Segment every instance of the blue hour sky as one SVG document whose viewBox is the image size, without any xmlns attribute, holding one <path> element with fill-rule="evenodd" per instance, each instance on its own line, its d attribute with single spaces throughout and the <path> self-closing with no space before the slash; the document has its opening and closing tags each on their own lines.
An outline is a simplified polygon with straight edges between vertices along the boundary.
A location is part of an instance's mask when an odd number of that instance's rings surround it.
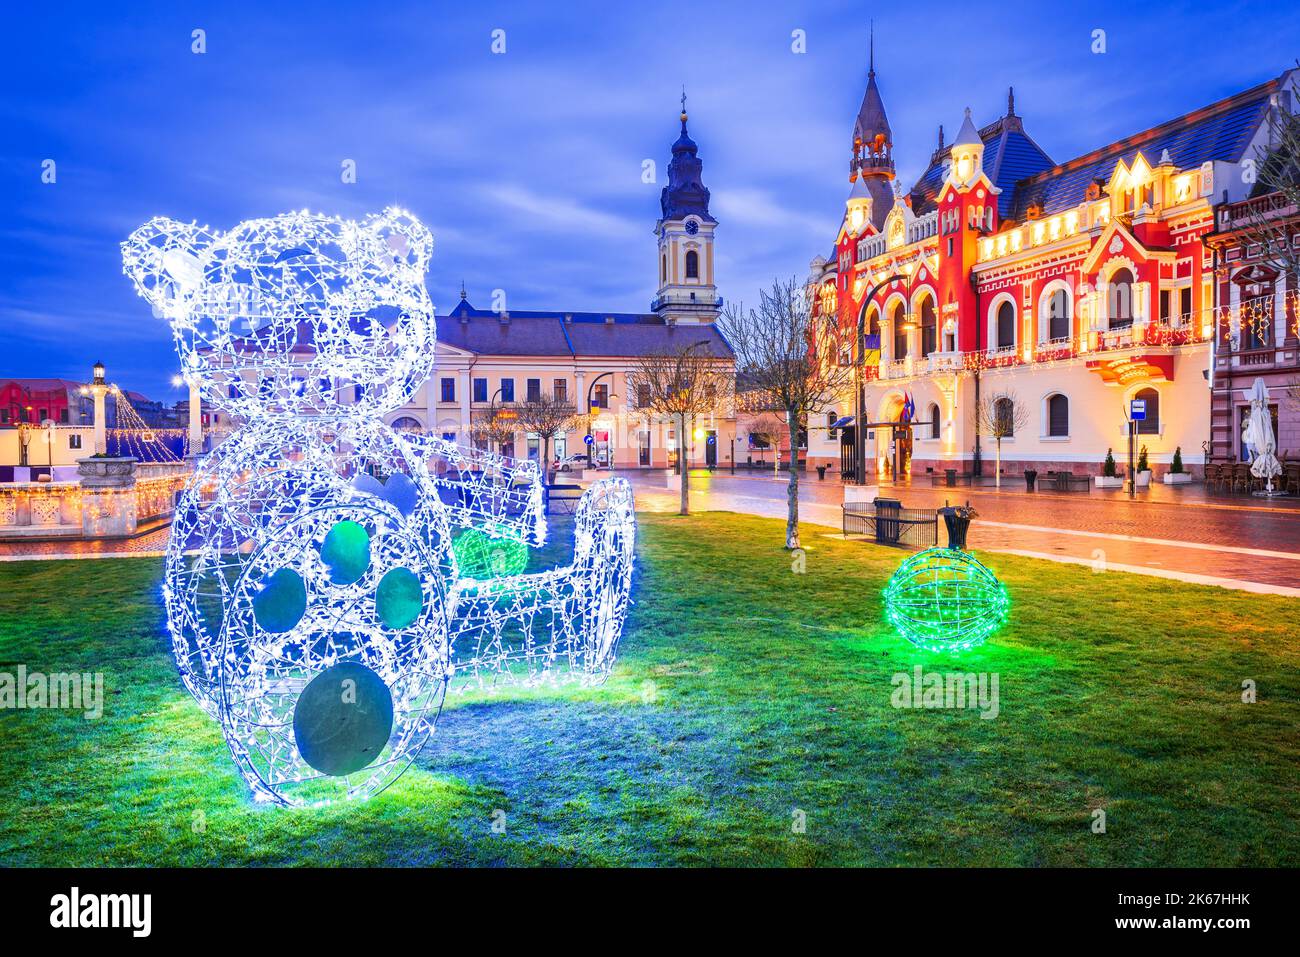
<svg viewBox="0 0 1300 957">
<path fill-rule="evenodd" d="M 827 252 L 842 214 L 851 126 L 866 82 L 868 19 L 875 18 L 877 72 L 894 135 L 899 178 L 909 186 L 926 164 L 941 122 L 952 137 L 968 104 L 980 125 L 1002 114 L 1009 84 L 1029 134 L 1058 162 L 1273 77 L 1300 56 L 1300 6 L 1276 3 L 1091 3 L 1072 13 L 1057 4 L 706 3 L 666 1 L 635 5 L 579 3 L 258 3 L 13 5 L 0 40 L 0 375 L 85 377 L 92 361 L 103 358 L 114 382 L 170 402 L 181 396 L 168 382 L 177 367 L 168 332 L 121 275 L 118 243 L 135 227 L 158 213 L 226 229 L 243 219 L 303 208 L 349 216 L 403 204 L 432 227 L 437 245 L 427 284 L 440 311 L 454 307 L 463 278 L 472 303 L 486 308 L 499 287 L 513 309 L 645 310 L 656 286 L 653 226 L 683 85 L 717 219 L 717 272 L 724 297 L 751 301 L 774 276 L 805 275 L 810 258 Z M 190 52 L 195 28 L 206 31 L 207 53 Z M 657 183 L 642 182 L 643 160 L 657 162 Z M 55 160 L 56 183 L 41 183 L 42 162 Z M 805 31 L 806 53 L 791 51 L 793 30 Z M 345 160 L 356 162 L 357 182 L 341 182 Z M 505 30 L 505 53 L 491 52 L 495 29 Z M 1097 29 L 1106 31 L 1106 53 L 1091 52 Z"/>
</svg>

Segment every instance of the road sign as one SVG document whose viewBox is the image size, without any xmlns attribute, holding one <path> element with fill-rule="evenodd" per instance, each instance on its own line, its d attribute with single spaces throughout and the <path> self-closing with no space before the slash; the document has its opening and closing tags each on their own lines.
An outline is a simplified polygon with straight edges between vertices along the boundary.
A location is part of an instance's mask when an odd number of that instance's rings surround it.
<svg viewBox="0 0 1300 957">
<path fill-rule="evenodd" d="M 1130 419 L 1134 421 L 1141 421 L 1146 419 L 1146 400 L 1140 399 L 1133 399 L 1130 403 Z"/>
<path fill-rule="evenodd" d="M 584 440 L 587 445 L 593 445 L 595 441 L 594 436 L 587 434 Z"/>
</svg>

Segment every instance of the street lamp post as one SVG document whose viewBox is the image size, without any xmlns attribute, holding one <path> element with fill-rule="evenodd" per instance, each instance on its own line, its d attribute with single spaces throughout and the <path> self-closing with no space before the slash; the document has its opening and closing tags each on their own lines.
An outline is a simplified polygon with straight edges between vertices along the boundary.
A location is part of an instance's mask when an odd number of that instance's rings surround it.
<svg viewBox="0 0 1300 957">
<path fill-rule="evenodd" d="M 587 439 L 592 436 L 592 399 L 596 385 L 600 380 L 614 375 L 613 371 L 608 371 L 594 378 L 588 386 L 586 400 L 586 425 L 587 429 L 586 434 Z M 589 468 L 594 468 L 594 441 L 585 442 Z M 612 451 L 610 464 L 612 470 Z M 612 398 L 612 395 L 606 398 Z"/>
<path fill-rule="evenodd" d="M 93 423 L 94 427 L 94 454 L 99 455 L 106 454 L 106 427 L 105 396 L 112 388 L 106 381 L 105 368 L 102 362 L 97 361 L 92 368 L 92 383 L 82 391 L 94 397 L 94 406 Z"/>
<path fill-rule="evenodd" d="M 863 299 L 856 326 L 854 373 L 855 390 L 854 401 L 854 478 L 856 485 L 865 485 L 865 431 L 863 417 L 863 395 L 865 384 L 862 378 L 862 369 L 865 315 L 869 304 L 880 289 L 892 282 L 904 278 L 899 274 L 894 274 L 875 284 Z"/>
</svg>

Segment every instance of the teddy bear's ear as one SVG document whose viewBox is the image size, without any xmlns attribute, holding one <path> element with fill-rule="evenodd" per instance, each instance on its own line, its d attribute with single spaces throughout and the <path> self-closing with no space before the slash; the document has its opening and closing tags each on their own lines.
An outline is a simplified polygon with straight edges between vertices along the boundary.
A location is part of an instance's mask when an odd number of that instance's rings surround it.
<svg viewBox="0 0 1300 957">
<path fill-rule="evenodd" d="M 433 238 L 431 232 L 415 217 L 407 211 L 396 207 L 388 207 L 381 214 L 369 216 L 365 226 L 377 237 L 382 239 L 394 257 L 423 274 L 427 269 L 433 251 Z"/>
<path fill-rule="evenodd" d="M 122 245 L 124 273 L 132 279 L 138 293 L 153 305 L 155 315 L 170 317 L 182 299 L 203 283 L 202 252 L 214 242 L 214 236 L 205 228 L 161 217 L 150 221 L 134 231 Z"/>
</svg>

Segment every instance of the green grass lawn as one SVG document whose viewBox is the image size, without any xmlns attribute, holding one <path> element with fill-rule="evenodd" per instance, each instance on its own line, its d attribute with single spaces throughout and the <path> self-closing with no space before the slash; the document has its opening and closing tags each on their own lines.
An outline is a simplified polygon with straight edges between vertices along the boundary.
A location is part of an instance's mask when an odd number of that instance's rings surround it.
<svg viewBox="0 0 1300 957">
<path fill-rule="evenodd" d="M 368 803 L 313 811 L 252 804 L 215 725 L 184 692 L 169 654 L 159 596 L 159 559 L 0 564 L 0 670 L 104 671 L 107 696 L 102 720 L 56 711 L 0 711 L 0 864 L 244 864 L 1195 865 L 1300 865 L 1300 611 L 1295 601 L 1000 555 L 982 555 L 1006 583 L 1013 602 L 1010 622 L 986 645 L 955 658 L 915 651 L 882 624 L 879 589 L 906 553 L 832 538 L 828 529 L 805 527 L 806 574 L 793 574 L 779 521 L 720 513 L 642 517 L 634 607 L 613 678 L 601 689 L 565 689 L 488 702 L 450 702 L 424 755 L 392 788 Z M 892 676 L 921 663 L 926 669 L 997 673 L 1001 713 L 987 721 L 975 710 L 902 710 L 891 707 Z M 1257 684 L 1258 702 L 1240 700 L 1246 678 Z M 1094 808 L 1106 811 L 1106 833 L 1093 833 Z M 504 811 L 505 834 L 492 831 L 496 811 Z M 796 809 L 805 813 L 806 831 L 792 828 Z"/>
</svg>

